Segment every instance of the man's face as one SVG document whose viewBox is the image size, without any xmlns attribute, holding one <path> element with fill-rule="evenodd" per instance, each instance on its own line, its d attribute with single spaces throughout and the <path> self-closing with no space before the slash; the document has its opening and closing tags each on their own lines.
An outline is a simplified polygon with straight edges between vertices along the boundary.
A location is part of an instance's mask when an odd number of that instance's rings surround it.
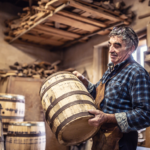
<svg viewBox="0 0 150 150">
<path fill-rule="evenodd" d="M 125 41 L 121 40 L 123 39 L 116 36 L 112 36 L 114 37 L 110 37 L 110 39 L 108 43 L 109 43 L 109 51 L 111 62 L 114 63 L 115 66 L 116 64 L 120 63 L 125 60 L 131 55 L 134 50 L 134 48 L 130 49 L 126 49 L 126 45 Z"/>
</svg>

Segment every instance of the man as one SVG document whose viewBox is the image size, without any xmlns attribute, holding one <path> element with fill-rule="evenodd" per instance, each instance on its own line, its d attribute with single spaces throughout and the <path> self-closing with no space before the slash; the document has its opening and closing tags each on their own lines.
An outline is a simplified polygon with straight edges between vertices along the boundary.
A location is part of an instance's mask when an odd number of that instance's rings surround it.
<svg viewBox="0 0 150 150">
<path fill-rule="evenodd" d="M 99 110 L 89 110 L 90 113 L 95 115 L 95 117 L 88 120 L 89 124 L 93 126 L 100 127 L 99 132 L 94 136 L 93 141 L 93 150 L 136 150 L 138 137 L 137 130 L 150 126 L 150 79 L 149 75 L 144 68 L 134 61 L 131 54 L 135 51 L 138 45 L 138 38 L 135 32 L 131 28 L 127 27 L 115 27 L 110 33 L 109 37 L 110 37 L 108 44 L 109 46 L 109 51 L 111 62 L 108 69 L 98 83 L 94 85 L 91 83 L 78 72 L 76 71 L 73 72 L 83 83 L 87 88 L 90 93 L 95 99 L 95 104 Z"/>
</svg>

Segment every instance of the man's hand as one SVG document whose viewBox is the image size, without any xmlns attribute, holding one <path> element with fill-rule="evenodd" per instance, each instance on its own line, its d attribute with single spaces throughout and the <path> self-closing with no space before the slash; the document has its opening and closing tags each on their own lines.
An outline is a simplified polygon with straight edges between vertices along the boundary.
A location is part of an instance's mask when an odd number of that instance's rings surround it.
<svg viewBox="0 0 150 150">
<path fill-rule="evenodd" d="M 117 124 L 117 122 L 114 114 L 108 114 L 103 112 L 99 110 L 89 110 L 88 112 L 95 115 L 95 117 L 91 119 L 88 120 L 89 125 L 97 127 L 99 127 L 104 124 L 106 123 L 110 123 Z"/>
<path fill-rule="evenodd" d="M 82 74 L 77 71 L 73 71 L 75 72 L 72 72 L 84 85 L 87 89 L 88 86 L 88 81 Z"/>
<path fill-rule="evenodd" d="M 95 117 L 91 119 L 88 120 L 89 125 L 93 126 L 98 127 L 107 122 L 107 115 L 101 111 L 99 110 L 89 110 L 88 112 L 95 115 Z"/>
</svg>

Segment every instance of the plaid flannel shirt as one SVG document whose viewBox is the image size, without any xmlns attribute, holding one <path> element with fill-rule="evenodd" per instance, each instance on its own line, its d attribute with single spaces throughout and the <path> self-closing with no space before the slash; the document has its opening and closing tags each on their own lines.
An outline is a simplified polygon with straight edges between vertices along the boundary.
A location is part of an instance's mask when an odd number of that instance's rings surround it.
<svg viewBox="0 0 150 150">
<path fill-rule="evenodd" d="M 145 69 L 141 66 L 138 63 L 134 62 L 121 70 L 118 74 L 109 81 L 107 83 L 105 87 L 105 91 L 104 98 L 100 106 L 103 112 L 111 114 L 115 114 L 115 115 L 118 125 L 123 133 L 128 133 L 126 132 L 134 131 L 150 126 L 150 79 L 149 75 Z M 112 77 L 123 64 L 128 62 L 129 59 L 133 59 L 132 55 L 131 57 L 117 65 L 112 69 L 112 63 L 110 64 L 108 69 L 104 74 L 101 80 L 96 84 L 95 85 L 89 82 L 88 86 L 88 90 L 95 99 L 96 95 L 96 88 L 99 84 L 100 82 L 105 83 L 108 79 Z"/>
</svg>

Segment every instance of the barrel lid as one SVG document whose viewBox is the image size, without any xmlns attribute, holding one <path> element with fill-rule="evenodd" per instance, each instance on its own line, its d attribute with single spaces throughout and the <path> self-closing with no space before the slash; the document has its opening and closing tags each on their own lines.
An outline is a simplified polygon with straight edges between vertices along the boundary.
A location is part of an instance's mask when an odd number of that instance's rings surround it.
<svg viewBox="0 0 150 150">
<path fill-rule="evenodd" d="M 45 122 L 10 122 L 9 125 L 20 126 L 44 126 L 45 124 Z"/>
<path fill-rule="evenodd" d="M 53 77 L 60 74 L 70 74 L 74 75 L 70 72 L 66 71 L 61 71 L 54 73 L 48 77 L 46 79 L 41 86 L 39 93 L 40 93 L 40 97 L 42 95 L 41 92 L 43 85 L 49 80 Z M 41 97 L 41 99 L 42 99 L 42 98 Z"/>
<path fill-rule="evenodd" d="M 25 100 L 25 96 L 21 95 L 14 94 L 0 93 L 0 99 L 4 98 L 18 100 Z"/>
</svg>

